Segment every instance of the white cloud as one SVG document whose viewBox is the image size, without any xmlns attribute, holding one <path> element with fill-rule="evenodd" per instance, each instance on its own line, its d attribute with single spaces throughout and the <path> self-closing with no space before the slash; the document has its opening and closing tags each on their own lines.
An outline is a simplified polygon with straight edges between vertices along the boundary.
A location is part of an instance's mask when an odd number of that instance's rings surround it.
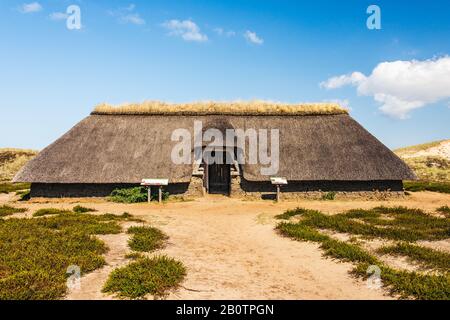
<svg viewBox="0 0 450 320">
<path fill-rule="evenodd" d="M 37 2 L 31 2 L 33 3 L 24 4 L 20 6 L 19 11 L 26 14 L 27 13 L 33 13 L 37 12 L 42 11 L 43 8 L 41 4 Z"/>
<path fill-rule="evenodd" d="M 361 73 L 359 72 L 354 72 L 351 74 L 338 76 L 330 78 L 326 81 L 320 83 L 320 87 L 328 89 L 336 89 L 346 85 L 356 85 L 366 77 Z"/>
<path fill-rule="evenodd" d="M 202 34 L 200 29 L 194 21 L 190 20 L 184 20 L 182 21 L 174 19 L 163 23 L 163 27 L 169 30 L 169 35 L 178 36 L 187 41 L 203 42 L 208 40 L 208 37 L 204 34 Z"/>
<path fill-rule="evenodd" d="M 124 24 L 144 25 L 146 23 L 145 19 L 142 18 L 139 13 L 135 12 L 136 7 L 134 4 L 130 4 L 128 7 L 122 8 L 115 10 L 109 10 L 108 13 L 110 15 L 117 18 L 118 22 Z"/>
<path fill-rule="evenodd" d="M 349 110 L 351 110 L 350 103 L 351 102 L 347 99 L 328 99 L 330 100 L 325 100 L 322 102 L 328 103 L 332 103 L 339 104 L 340 106 Z"/>
<path fill-rule="evenodd" d="M 372 96 L 380 105 L 380 110 L 384 113 L 390 116 L 402 119 L 407 118 L 410 112 L 415 109 L 450 98 L 450 56 L 444 56 L 444 57 L 420 61 L 417 60 L 385 62 L 378 64 L 373 70 L 370 76 L 366 76 L 359 72 L 353 72 L 352 74 L 333 77 L 321 83 L 320 86 L 327 89 L 336 89 L 348 85 L 355 86 L 359 95 Z"/>
<path fill-rule="evenodd" d="M 62 20 L 66 20 L 68 18 L 68 14 L 61 12 L 54 12 L 49 15 L 49 16 L 51 20 L 57 21 Z"/>
<path fill-rule="evenodd" d="M 141 15 L 134 13 L 136 14 L 131 14 L 125 15 L 119 18 L 120 22 L 125 23 L 129 23 L 137 25 L 143 25 L 146 23 L 144 19 L 139 16 Z"/>
<path fill-rule="evenodd" d="M 256 33 L 248 30 L 244 33 L 244 36 L 247 40 L 248 41 L 254 44 L 261 45 L 262 45 L 264 41 L 262 38 L 258 37 Z"/>
<path fill-rule="evenodd" d="M 220 36 L 231 37 L 236 35 L 236 33 L 235 32 L 231 30 L 227 30 L 227 31 L 222 28 L 218 27 L 220 28 L 214 28 L 213 31 Z"/>
</svg>

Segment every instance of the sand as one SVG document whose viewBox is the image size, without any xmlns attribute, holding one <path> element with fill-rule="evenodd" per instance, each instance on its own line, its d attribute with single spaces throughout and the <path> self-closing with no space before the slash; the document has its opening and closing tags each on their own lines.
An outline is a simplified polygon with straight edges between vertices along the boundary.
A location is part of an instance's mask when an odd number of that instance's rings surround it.
<svg viewBox="0 0 450 320">
<path fill-rule="evenodd" d="M 450 160 L 450 140 L 447 140 L 442 142 L 437 146 L 411 153 L 410 154 L 406 153 L 402 156 L 402 158 L 406 158 L 425 157 L 441 157 Z"/>
<path fill-rule="evenodd" d="M 16 203 L 17 206 L 30 208 L 30 213 L 44 207 L 71 208 L 77 204 L 96 208 L 101 213 L 109 212 L 118 214 L 126 211 L 143 219 L 148 223 L 162 229 L 170 238 L 167 247 L 155 254 L 166 254 L 183 262 L 188 269 L 186 278 L 179 289 L 169 294 L 168 299 L 393 299 L 382 289 L 369 289 L 364 280 L 355 278 L 348 274 L 353 265 L 322 257 L 321 251 L 316 244 L 296 241 L 279 236 L 273 229 L 277 222 L 273 217 L 289 208 L 302 207 L 316 209 L 333 214 L 352 208 L 370 208 L 380 205 L 390 206 L 400 205 L 432 211 L 443 205 L 450 205 L 450 195 L 427 192 L 419 192 L 405 198 L 391 201 L 358 201 L 354 200 L 282 202 L 278 204 L 271 201 L 245 201 L 217 196 L 212 196 L 188 202 L 171 202 L 164 204 L 137 204 L 131 205 L 110 203 L 102 200 L 71 199 L 51 200 L 36 200 L 31 203 Z M 127 234 L 100 236 L 111 249 L 105 256 L 108 265 L 82 277 L 80 290 L 70 290 L 66 299 L 112 299 L 114 296 L 101 294 L 101 289 L 111 270 L 130 262 L 123 257 L 129 252 L 127 245 Z M 0 205 L 11 199 L 1 196 Z"/>
</svg>

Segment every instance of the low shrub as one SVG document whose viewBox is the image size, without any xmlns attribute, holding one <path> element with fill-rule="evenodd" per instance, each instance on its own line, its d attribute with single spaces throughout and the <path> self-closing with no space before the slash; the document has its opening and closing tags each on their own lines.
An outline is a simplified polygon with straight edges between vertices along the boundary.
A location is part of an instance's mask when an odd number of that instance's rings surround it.
<svg viewBox="0 0 450 320">
<path fill-rule="evenodd" d="M 147 191 L 145 188 L 141 187 L 133 187 L 135 188 L 114 189 L 109 198 L 110 200 L 114 202 L 125 203 L 132 203 L 147 202 L 148 200 Z"/>
<path fill-rule="evenodd" d="M 423 266 L 427 268 L 437 269 L 444 271 L 449 271 L 450 267 L 450 254 L 445 252 L 438 251 L 433 249 L 419 246 L 408 243 L 398 243 L 392 246 L 387 246 L 380 248 L 377 252 L 381 254 L 389 254 L 394 255 L 405 256 L 419 263 Z"/>
<path fill-rule="evenodd" d="M 324 255 L 344 261 L 352 262 L 357 264 L 351 273 L 366 278 L 369 266 L 375 265 L 380 268 L 383 285 L 394 294 L 399 294 L 402 298 L 433 299 L 450 299 L 450 293 L 449 254 L 407 243 L 403 243 L 380 249 L 377 253 L 403 255 L 417 261 L 425 266 L 439 270 L 442 274 L 426 274 L 392 269 L 354 242 L 352 243 L 336 240 L 320 232 L 320 228 L 334 231 L 380 238 L 399 239 L 410 241 L 421 239 L 447 239 L 449 235 L 449 230 L 448 218 L 436 218 L 417 209 L 410 209 L 402 207 L 389 208 L 385 207 L 378 207 L 370 210 L 356 209 L 340 214 L 329 216 L 317 211 L 298 208 L 294 210 L 287 211 L 278 217 L 285 219 L 301 214 L 303 219 L 297 223 L 281 222 L 276 226 L 276 230 L 281 234 L 299 241 L 310 241 L 320 243 L 320 248 L 324 251 Z M 364 220 L 363 223 L 352 219 Z M 383 219 L 384 215 L 391 219 Z"/>
<path fill-rule="evenodd" d="M 16 213 L 22 213 L 27 211 L 29 209 L 23 208 L 16 208 L 6 205 L 4 205 L 0 207 L 0 217 L 8 216 L 13 214 Z"/>
<path fill-rule="evenodd" d="M 324 194 L 323 194 L 321 199 L 324 200 L 333 200 L 335 199 L 336 193 L 334 192 L 328 192 Z"/>
<path fill-rule="evenodd" d="M 106 264 L 102 255 L 108 250 L 104 242 L 92 236 L 96 234 L 120 233 L 121 229 L 117 222 L 100 215 L 80 215 L 72 213 L 66 213 L 53 216 L 44 217 L 37 219 L 19 219 L 13 218 L 0 222 L 0 300 L 35 300 L 60 299 L 66 292 L 67 268 L 73 265 L 80 267 L 82 274 L 92 271 Z"/>
<path fill-rule="evenodd" d="M 8 193 L 13 192 L 30 189 L 31 185 L 32 184 L 26 183 L 0 183 L 0 193 Z"/>
<path fill-rule="evenodd" d="M 130 227 L 126 233 L 132 234 L 132 236 L 128 243 L 129 247 L 133 250 L 141 252 L 150 252 L 163 247 L 165 241 L 168 237 L 160 230 L 155 227 Z"/>
<path fill-rule="evenodd" d="M 148 192 L 146 188 L 142 187 L 133 187 L 135 188 L 114 189 L 109 198 L 111 201 L 121 203 L 133 203 L 148 202 Z M 151 195 L 151 201 L 158 201 L 159 197 L 158 193 L 152 192 Z M 169 199 L 169 192 L 162 192 L 162 200 L 165 201 Z"/>
<path fill-rule="evenodd" d="M 151 294 L 156 298 L 163 297 L 167 294 L 169 290 L 178 287 L 183 280 L 186 274 L 186 270 L 182 263 L 166 256 L 159 256 L 151 258 L 141 258 L 123 267 L 114 270 L 110 275 L 102 291 L 106 293 L 116 293 L 120 298 L 145 299 L 146 295 Z"/>
<path fill-rule="evenodd" d="M 23 191 L 18 191 L 17 190 L 16 195 L 19 196 L 19 201 L 25 201 L 30 200 L 31 196 L 30 195 L 30 190 L 21 190 Z"/>
<path fill-rule="evenodd" d="M 98 210 L 94 209 L 85 207 L 79 205 L 75 206 L 72 210 L 74 211 L 72 212 L 79 213 L 95 212 Z"/>
<path fill-rule="evenodd" d="M 39 217 L 49 215 L 57 215 L 61 214 L 70 213 L 70 211 L 68 210 L 64 210 L 52 208 L 43 208 L 45 209 L 40 209 L 36 211 L 33 215 L 33 217 Z"/>
<path fill-rule="evenodd" d="M 450 218 L 450 207 L 446 205 L 446 206 L 439 207 L 436 211 L 443 214 L 448 218 Z"/>
<path fill-rule="evenodd" d="M 444 193 L 450 193 L 450 183 L 448 182 L 438 182 L 418 181 L 405 181 L 404 184 L 404 189 L 408 191 L 414 192 L 423 191 L 428 191 Z"/>
</svg>

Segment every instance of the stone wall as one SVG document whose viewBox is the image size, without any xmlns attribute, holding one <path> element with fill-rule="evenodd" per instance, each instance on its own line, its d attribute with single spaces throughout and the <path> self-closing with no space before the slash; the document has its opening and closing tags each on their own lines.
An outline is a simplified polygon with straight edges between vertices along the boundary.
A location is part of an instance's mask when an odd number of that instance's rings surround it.
<svg viewBox="0 0 450 320">
<path fill-rule="evenodd" d="M 108 197 L 114 189 L 123 188 L 130 188 L 140 186 L 139 184 L 54 184 L 32 183 L 30 196 L 33 197 L 59 198 L 68 197 Z M 172 195 L 184 195 L 187 191 L 190 183 L 179 183 L 177 184 L 172 184 L 163 187 L 163 191 L 168 192 Z M 158 187 L 152 188 L 152 193 L 157 193 Z"/>
<path fill-rule="evenodd" d="M 392 197 L 404 196 L 402 181 L 300 181 L 294 182 L 290 181 L 288 185 L 281 187 L 281 199 L 302 199 L 306 198 L 315 199 L 320 199 L 325 195 L 329 193 L 333 193 L 336 199 L 343 198 L 358 198 L 381 199 Z M 104 197 L 109 196 L 112 191 L 117 188 L 128 188 L 138 186 L 140 184 L 49 184 L 33 183 L 31 187 L 31 197 L 45 197 L 49 198 L 72 197 Z M 276 187 L 269 182 L 254 182 L 248 181 L 239 176 L 231 176 L 230 197 L 237 198 L 262 199 L 275 199 L 276 195 Z M 205 192 L 202 178 L 193 176 L 190 183 L 170 184 L 162 189 L 171 195 L 177 195 L 191 197 L 199 197 L 204 196 Z M 156 186 L 151 192 L 157 192 Z"/>
<path fill-rule="evenodd" d="M 321 199 L 328 194 L 332 194 L 336 199 L 349 198 L 362 199 L 381 199 L 404 196 L 403 186 L 402 181 L 398 181 L 394 180 L 390 181 L 384 181 L 289 181 L 289 185 L 281 186 L 281 199 L 291 200 L 300 199 Z M 257 199 L 267 199 L 276 200 L 276 187 L 269 182 L 254 182 L 248 181 L 240 177 L 239 188 L 235 185 L 236 190 L 232 196 Z"/>
</svg>

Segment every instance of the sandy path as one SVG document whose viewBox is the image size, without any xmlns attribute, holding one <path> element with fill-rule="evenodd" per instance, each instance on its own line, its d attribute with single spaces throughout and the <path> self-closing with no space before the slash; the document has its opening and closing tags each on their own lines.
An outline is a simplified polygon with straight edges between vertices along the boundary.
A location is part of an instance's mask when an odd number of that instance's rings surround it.
<svg viewBox="0 0 450 320">
<path fill-rule="evenodd" d="M 294 241 L 277 235 L 274 230 L 276 222 L 272 217 L 288 208 L 303 207 L 318 209 L 324 212 L 334 213 L 353 208 L 369 208 L 380 205 L 390 206 L 397 205 L 404 205 L 431 211 L 442 205 L 450 204 L 450 195 L 425 192 L 420 192 L 406 198 L 393 201 L 314 201 L 309 200 L 276 204 L 270 201 L 244 201 L 219 197 L 209 197 L 190 202 L 179 202 L 163 204 L 143 204 L 129 205 L 109 203 L 99 200 L 54 200 L 44 203 L 38 199 L 31 203 L 15 203 L 16 206 L 29 207 L 31 212 L 37 209 L 46 207 L 71 208 L 77 203 L 98 209 L 102 213 L 106 212 L 121 213 L 125 211 L 142 218 L 161 229 L 170 236 L 168 245 L 162 252 L 183 262 L 189 271 L 181 288 L 169 295 L 168 299 L 389 299 L 385 292 L 368 288 L 363 280 L 353 278 L 347 273 L 353 266 L 322 257 L 317 245 L 303 242 Z M 106 258 L 108 266 L 82 277 L 81 290 L 69 293 L 67 299 L 109 299 L 113 297 L 102 295 L 101 289 L 111 270 L 128 262 L 123 256 L 128 252 L 126 234 L 101 236 L 110 248 Z"/>
</svg>

